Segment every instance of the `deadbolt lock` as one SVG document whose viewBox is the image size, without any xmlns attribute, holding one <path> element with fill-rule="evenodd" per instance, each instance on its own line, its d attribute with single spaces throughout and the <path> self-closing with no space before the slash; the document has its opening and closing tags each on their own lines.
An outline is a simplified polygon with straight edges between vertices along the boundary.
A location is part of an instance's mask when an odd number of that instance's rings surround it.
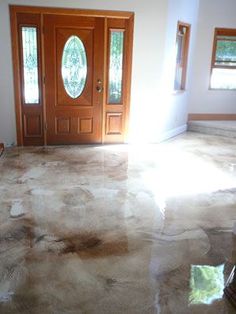
<svg viewBox="0 0 236 314">
<path fill-rule="evenodd" d="M 103 87 L 98 85 L 97 87 L 96 85 L 96 88 L 97 92 L 101 93 L 103 91 Z"/>
<path fill-rule="evenodd" d="M 97 92 L 101 93 L 103 90 L 102 83 L 101 79 L 99 79 L 97 80 L 97 84 L 96 88 Z"/>
</svg>

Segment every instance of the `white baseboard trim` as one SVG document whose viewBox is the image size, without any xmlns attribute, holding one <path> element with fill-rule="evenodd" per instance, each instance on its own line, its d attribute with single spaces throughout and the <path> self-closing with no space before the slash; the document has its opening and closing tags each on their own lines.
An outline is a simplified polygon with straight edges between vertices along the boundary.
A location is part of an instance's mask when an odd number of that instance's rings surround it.
<svg viewBox="0 0 236 314">
<path fill-rule="evenodd" d="M 132 137 L 127 141 L 124 143 L 129 144 L 156 144 L 170 139 L 174 137 L 187 131 L 187 124 L 185 124 L 183 125 L 178 127 L 164 132 L 157 135 L 153 134 L 152 138 L 147 138 L 149 139 L 141 138 L 143 139 L 137 138 L 133 139 Z"/>
<path fill-rule="evenodd" d="M 187 124 L 185 124 L 181 126 L 174 129 L 172 129 L 168 131 L 164 132 L 158 136 L 157 142 L 160 142 L 165 141 L 178 135 L 183 133 L 187 131 Z"/>
<path fill-rule="evenodd" d="M 4 142 L 4 146 L 7 148 L 13 147 L 16 146 L 15 142 L 10 143 L 8 142 Z"/>
</svg>

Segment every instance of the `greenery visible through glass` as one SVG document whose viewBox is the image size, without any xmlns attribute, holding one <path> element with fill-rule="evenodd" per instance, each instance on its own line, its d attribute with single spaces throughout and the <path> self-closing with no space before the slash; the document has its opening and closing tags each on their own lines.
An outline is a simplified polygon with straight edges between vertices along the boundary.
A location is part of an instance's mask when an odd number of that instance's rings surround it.
<svg viewBox="0 0 236 314">
<path fill-rule="evenodd" d="M 191 270 L 191 279 L 190 283 L 191 291 L 189 298 L 189 304 L 211 304 L 214 300 L 221 299 L 223 295 L 224 283 L 224 265 L 216 266 L 216 267 L 205 265 L 192 265 Z"/>
<path fill-rule="evenodd" d="M 74 99 L 79 97 L 82 93 L 84 89 L 86 83 L 87 73 L 87 60 L 86 55 L 85 48 L 82 42 L 79 37 L 75 36 L 71 36 L 65 44 L 63 51 L 61 72 L 64 85 L 66 91 L 69 96 Z"/>
<path fill-rule="evenodd" d="M 22 37 L 23 61 L 23 66 L 24 88 L 24 100 L 25 104 L 39 104 L 39 91 L 38 68 L 38 62 L 37 39 L 37 31 L 36 27 L 21 27 Z"/>
<path fill-rule="evenodd" d="M 229 66 L 236 65 L 236 37 L 234 36 L 230 37 L 228 36 L 226 37 L 220 36 L 217 37 L 216 54 L 215 61 L 215 65 L 224 65 Z"/>
<path fill-rule="evenodd" d="M 109 98 L 108 102 L 110 103 L 117 104 L 121 103 L 122 99 L 122 86 L 123 64 L 123 52 L 124 36 L 124 32 L 122 31 L 111 31 L 110 36 L 110 52 L 109 73 Z"/>
</svg>

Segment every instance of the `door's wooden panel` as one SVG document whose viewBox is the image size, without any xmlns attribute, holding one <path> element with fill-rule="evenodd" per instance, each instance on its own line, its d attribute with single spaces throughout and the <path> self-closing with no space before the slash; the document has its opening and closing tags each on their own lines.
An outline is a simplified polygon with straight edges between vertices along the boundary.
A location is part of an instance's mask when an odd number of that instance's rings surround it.
<svg viewBox="0 0 236 314">
<path fill-rule="evenodd" d="M 47 126 L 47 140 L 48 144 L 67 144 L 90 143 L 102 143 L 102 114 L 103 92 L 99 93 L 96 88 L 98 80 L 103 79 L 104 67 L 104 55 L 103 51 L 104 45 L 104 18 L 94 18 L 70 16 L 44 15 L 45 37 L 45 51 L 47 51 L 45 58 L 45 83 Z M 65 44 L 72 35 L 78 36 L 85 48 L 87 57 L 87 77 L 85 87 L 81 95 L 75 99 L 69 96 L 64 87 L 61 71 L 62 57 Z M 65 118 L 62 126 L 62 119 L 59 125 L 55 125 L 55 117 Z M 70 127 L 68 124 L 68 119 L 70 119 Z"/>
<path fill-rule="evenodd" d="M 106 134 L 109 135 L 121 135 L 122 133 L 122 113 L 107 113 L 106 116 Z"/>
<path fill-rule="evenodd" d="M 92 133 L 93 131 L 93 119 L 91 118 L 81 118 L 79 122 L 79 133 L 88 134 Z"/>
<path fill-rule="evenodd" d="M 56 134 L 68 134 L 70 133 L 71 123 L 71 119 L 69 118 L 60 117 L 56 118 Z"/>
<path fill-rule="evenodd" d="M 27 137 L 41 137 L 42 135 L 42 123 L 41 114 L 24 114 L 24 119 L 23 123 L 24 127 L 24 136 Z"/>
</svg>

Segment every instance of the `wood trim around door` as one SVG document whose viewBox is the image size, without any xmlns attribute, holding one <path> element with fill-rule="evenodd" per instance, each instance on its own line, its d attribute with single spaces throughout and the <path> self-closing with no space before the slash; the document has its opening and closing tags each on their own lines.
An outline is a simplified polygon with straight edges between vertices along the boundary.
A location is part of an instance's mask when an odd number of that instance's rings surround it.
<svg viewBox="0 0 236 314">
<path fill-rule="evenodd" d="M 89 17 L 98 17 L 111 18 L 130 19 L 134 14 L 133 12 L 125 11 L 100 10 L 86 9 L 63 8 L 45 7 L 35 6 L 13 5 L 9 5 L 10 9 L 11 12 L 20 13 L 18 12 L 27 13 L 34 13 L 47 14 L 68 15 L 80 16 Z"/>
<path fill-rule="evenodd" d="M 0 143 L 0 156 L 1 156 L 4 150 L 4 144 L 2 143 Z"/>
<path fill-rule="evenodd" d="M 126 64 L 125 73 L 126 79 L 125 94 L 125 103 L 123 116 L 124 118 L 122 141 L 115 138 L 114 139 L 109 139 L 106 134 L 106 123 L 105 119 L 107 110 L 106 98 L 106 92 L 104 91 L 103 101 L 102 108 L 103 106 L 102 138 L 102 143 L 123 142 L 127 141 L 128 128 L 129 122 L 130 103 L 131 83 L 132 59 L 133 36 L 134 16 L 133 12 L 103 10 L 78 9 L 44 7 L 17 5 L 9 5 L 11 26 L 12 46 L 13 71 L 14 79 L 15 110 L 16 114 L 17 146 L 30 145 L 47 145 L 47 140 L 46 131 L 47 127 L 46 122 L 46 113 L 45 88 L 43 81 L 45 76 L 44 45 L 43 18 L 45 14 L 60 15 L 68 15 L 90 17 L 103 17 L 105 22 L 104 33 L 105 38 L 104 45 L 104 90 L 106 90 L 107 74 L 107 65 L 108 35 L 108 19 L 125 20 L 127 41 L 126 44 Z M 39 45 L 41 50 L 40 67 L 40 76 L 42 80 L 41 85 L 42 107 L 42 140 L 39 141 L 35 138 L 29 139 L 27 143 L 25 143 L 24 136 L 24 121 L 22 107 L 22 89 L 21 64 L 19 35 L 17 18 L 19 14 L 25 14 L 37 14 L 41 17 L 40 30 L 40 41 Z"/>
<path fill-rule="evenodd" d="M 13 73 L 14 79 L 14 85 L 15 107 L 16 124 L 17 140 L 17 145 L 22 147 L 23 143 L 23 134 L 22 119 L 21 98 L 21 89 L 20 84 L 21 80 L 20 75 L 20 66 L 19 47 L 18 36 L 17 19 L 16 15 L 17 11 L 10 7 L 10 19 L 11 23 L 12 51 Z"/>
</svg>

